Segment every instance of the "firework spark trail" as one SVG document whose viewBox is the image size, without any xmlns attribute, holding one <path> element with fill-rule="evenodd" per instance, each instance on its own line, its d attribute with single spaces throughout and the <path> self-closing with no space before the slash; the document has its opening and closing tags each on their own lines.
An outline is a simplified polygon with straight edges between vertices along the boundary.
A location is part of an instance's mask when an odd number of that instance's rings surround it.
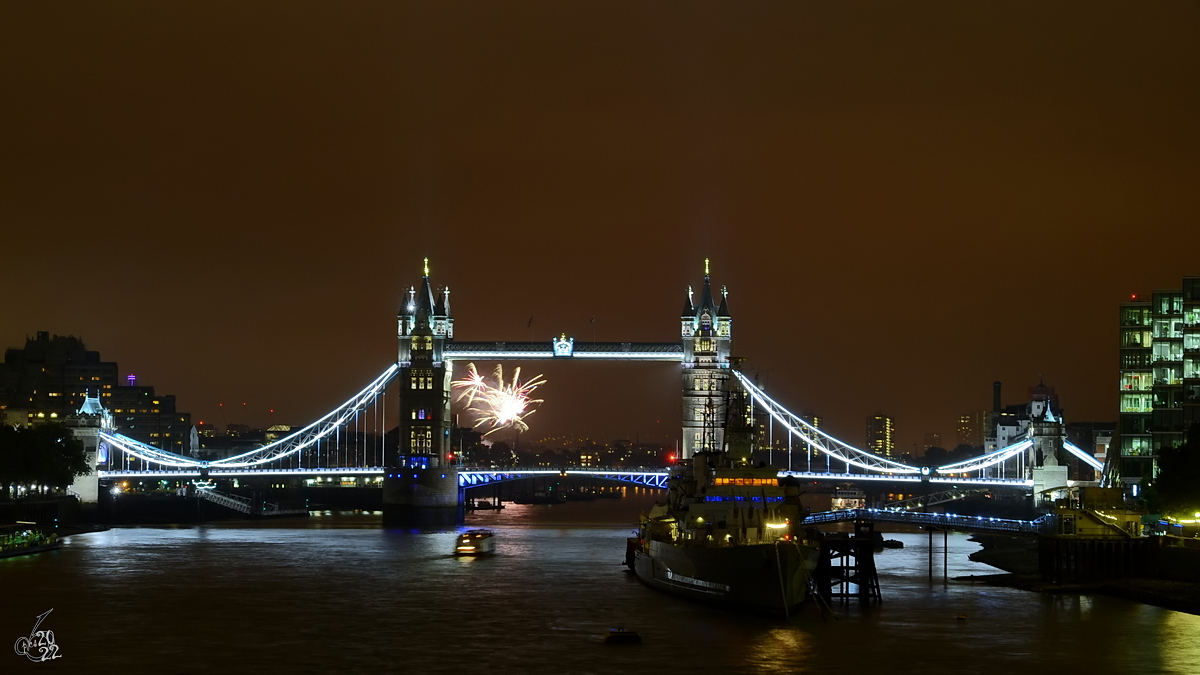
<svg viewBox="0 0 1200 675">
<path fill-rule="evenodd" d="M 481 396 L 485 397 L 489 388 L 483 377 L 477 371 L 474 363 L 469 363 L 467 369 L 467 377 L 462 380 L 456 381 L 452 383 L 452 388 L 460 388 L 465 390 L 455 398 L 456 403 L 466 397 L 467 401 L 466 408 L 472 409 L 476 396 Z"/>
<path fill-rule="evenodd" d="M 524 419 L 536 411 L 530 406 L 541 403 L 544 399 L 532 399 L 531 394 L 545 381 L 540 374 L 525 383 L 520 383 L 520 367 L 514 370 L 511 382 L 505 383 L 502 365 L 497 365 L 493 373 L 494 386 L 490 384 L 477 371 L 474 364 L 470 362 L 466 378 L 452 383 L 452 387 L 462 390 L 454 400 L 458 401 L 467 400 L 466 407 L 478 416 L 473 428 L 488 425 L 492 428 L 483 435 L 486 436 L 505 428 L 514 428 L 521 432 L 529 429 Z"/>
</svg>

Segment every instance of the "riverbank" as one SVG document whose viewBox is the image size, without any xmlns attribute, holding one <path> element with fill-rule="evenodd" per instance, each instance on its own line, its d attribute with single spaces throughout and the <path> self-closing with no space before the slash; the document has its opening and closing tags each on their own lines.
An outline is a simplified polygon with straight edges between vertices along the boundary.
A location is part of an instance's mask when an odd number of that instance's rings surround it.
<svg viewBox="0 0 1200 675">
<path fill-rule="evenodd" d="M 992 575 L 977 575 L 955 578 L 959 581 L 967 581 L 1000 587 L 1015 588 L 1028 591 L 1051 594 L 1101 594 L 1200 616 L 1200 583 L 1150 579 L 1116 579 L 1099 582 L 1064 584 L 1059 585 L 1046 583 L 1038 576 L 1003 573 Z"/>
<path fill-rule="evenodd" d="M 1053 584 L 1043 580 L 1038 567 L 1038 551 L 1036 540 L 991 536 L 972 537 L 985 547 L 970 555 L 970 559 L 1005 571 L 1005 574 L 964 577 L 958 579 L 1037 592 L 1057 594 L 1063 593 L 1078 594 L 1097 593 L 1200 616 L 1200 581 L 1146 578 L 1126 578 L 1077 583 Z"/>
</svg>

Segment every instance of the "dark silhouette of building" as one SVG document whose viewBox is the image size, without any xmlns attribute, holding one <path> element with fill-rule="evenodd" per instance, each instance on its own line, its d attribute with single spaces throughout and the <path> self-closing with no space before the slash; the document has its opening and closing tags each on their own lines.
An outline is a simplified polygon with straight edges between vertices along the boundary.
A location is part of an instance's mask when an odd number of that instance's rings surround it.
<svg viewBox="0 0 1200 675">
<path fill-rule="evenodd" d="M 24 349 L 10 348 L 6 350 L 4 363 L 0 365 L 0 405 L 5 423 L 27 424 L 74 415 L 83 405 L 89 394 L 111 413 L 117 432 L 165 450 L 181 453 L 185 450 L 190 429 L 190 414 L 176 412 L 174 396 L 156 394 L 152 386 L 122 386 L 118 376 L 118 363 L 101 361 L 100 352 L 87 350 L 82 340 L 73 336 L 51 336 L 47 331 L 39 331 L 34 339 L 27 339 Z"/>
<path fill-rule="evenodd" d="M 113 418 L 114 425 L 117 432 L 153 446 L 179 454 L 192 449 L 187 447 L 188 438 L 191 427 L 190 414 L 176 412 L 174 395 L 157 395 L 153 386 L 118 386 L 112 390 L 112 397 L 106 401 Z"/>
<path fill-rule="evenodd" d="M 117 383 L 117 363 L 102 361 L 99 352 L 87 350 L 83 342 L 74 336 L 51 336 L 47 331 L 39 331 L 34 339 L 27 338 L 24 348 L 10 348 L 5 351 L 4 363 L 0 365 L 0 408 L 11 410 L 26 410 L 30 422 L 53 417 L 58 418 L 77 411 L 83 404 L 89 391 L 107 407 Z"/>
</svg>

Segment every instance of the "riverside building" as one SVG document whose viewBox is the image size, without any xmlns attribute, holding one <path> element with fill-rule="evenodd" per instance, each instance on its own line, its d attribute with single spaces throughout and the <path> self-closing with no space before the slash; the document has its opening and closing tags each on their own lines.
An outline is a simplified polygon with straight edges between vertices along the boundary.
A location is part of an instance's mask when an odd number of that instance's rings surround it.
<svg viewBox="0 0 1200 675">
<path fill-rule="evenodd" d="M 1155 290 L 1148 299 L 1136 295 L 1120 305 L 1119 436 L 1119 473 L 1123 479 L 1132 482 L 1154 478 L 1159 450 L 1183 443 L 1185 430 L 1192 424 L 1200 421 L 1200 276 L 1186 276 L 1179 290 Z"/>
</svg>

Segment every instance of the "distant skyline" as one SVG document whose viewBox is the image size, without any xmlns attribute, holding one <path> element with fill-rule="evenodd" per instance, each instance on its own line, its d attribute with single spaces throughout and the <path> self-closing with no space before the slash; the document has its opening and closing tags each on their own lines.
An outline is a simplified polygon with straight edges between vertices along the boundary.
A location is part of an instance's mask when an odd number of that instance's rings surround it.
<svg viewBox="0 0 1200 675">
<path fill-rule="evenodd" d="M 1200 42 L 1200 5 L 977 3 L 778 5 L 707 3 L 312 4 L 264 1 L 246 5 L 110 3 L 63 8 L 22 2 L 0 5 L 0 213 L 1 347 L 19 347 L 38 330 L 75 335 L 201 420 L 236 423 L 307 423 L 342 401 L 395 360 L 395 314 L 428 255 L 433 283 L 450 286 L 459 340 L 547 340 L 563 331 L 581 341 L 674 340 L 687 284 L 698 288 L 709 256 L 714 284 L 729 286 L 735 352 L 776 398 L 797 413 L 813 410 L 832 434 L 858 446 L 866 417 L 882 410 L 895 419 L 898 451 L 908 451 L 932 431 L 953 440 L 958 415 L 991 407 L 991 382 L 1004 382 L 1004 404 L 1018 403 L 1040 376 L 1057 390 L 1070 422 L 1116 420 L 1118 303 L 1200 272 Z M 527 364 L 548 379 L 528 437 L 581 433 L 615 438 L 679 434 L 679 367 L 662 364 Z"/>
</svg>

